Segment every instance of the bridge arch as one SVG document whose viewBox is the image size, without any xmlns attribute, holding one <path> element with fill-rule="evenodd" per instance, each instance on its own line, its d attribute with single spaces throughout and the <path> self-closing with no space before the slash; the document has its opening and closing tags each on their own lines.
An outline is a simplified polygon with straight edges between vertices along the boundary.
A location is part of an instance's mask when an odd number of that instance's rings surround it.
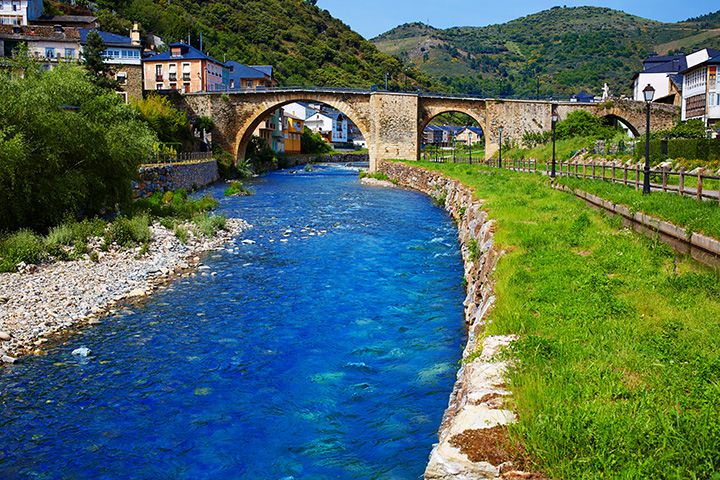
<svg viewBox="0 0 720 480">
<path fill-rule="evenodd" d="M 634 138 L 640 137 L 639 129 L 630 122 L 624 118 L 614 113 L 610 113 L 600 117 L 612 126 L 622 126 L 631 133 Z"/>
<path fill-rule="evenodd" d="M 277 100 L 269 100 L 256 105 L 252 112 L 247 113 L 237 126 L 234 140 L 236 159 L 245 159 L 247 148 L 256 129 L 272 112 L 289 104 L 299 102 L 307 103 L 324 104 L 340 112 L 357 126 L 367 143 L 369 149 L 373 149 L 373 140 L 371 136 L 371 131 L 362 112 L 357 111 L 354 105 L 339 98 L 327 97 L 323 95 L 296 95 Z"/>
</svg>

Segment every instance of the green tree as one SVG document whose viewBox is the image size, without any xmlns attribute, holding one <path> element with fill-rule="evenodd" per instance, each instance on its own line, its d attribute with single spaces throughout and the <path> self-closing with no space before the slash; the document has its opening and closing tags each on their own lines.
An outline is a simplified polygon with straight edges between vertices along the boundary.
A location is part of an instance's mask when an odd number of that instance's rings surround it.
<svg viewBox="0 0 720 480">
<path fill-rule="evenodd" d="M 0 76 L 0 231 L 27 227 L 42 230 L 62 220 L 67 216 L 92 215 L 115 210 L 116 206 L 127 204 L 131 198 L 131 182 L 137 175 L 137 165 L 150 159 L 157 137 L 139 117 L 136 110 L 126 104 L 115 94 L 95 85 L 86 71 L 78 66 L 63 64 L 47 72 L 28 67 L 23 77 Z M 72 105 L 78 109 L 68 110 L 65 105 Z"/>
<path fill-rule="evenodd" d="M 305 154 L 318 154 L 329 153 L 333 149 L 324 140 L 320 134 L 312 132 L 308 127 L 305 127 L 301 136 L 301 152 Z"/>
<path fill-rule="evenodd" d="M 115 90 L 119 88 L 118 82 L 113 78 L 114 72 L 110 66 L 104 60 L 106 47 L 100 35 L 97 31 L 88 32 L 86 44 L 83 49 L 83 63 L 85 67 L 91 75 L 94 83 L 101 88 L 106 88 Z"/>
<path fill-rule="evenodd" d="M 141 117 L 156 133 L 161 142 L 170 143 L 187 143 L 192 141 L 192 136 L 190 130 L 190 125 L 186 114 L 176 109 L 167 97 L 151 94 L 146 98 L 135 102 L 134 105 L 138 111 Z M 205 126 L 209 125 L 206 119 L 202 121 Z"/>
</svg>

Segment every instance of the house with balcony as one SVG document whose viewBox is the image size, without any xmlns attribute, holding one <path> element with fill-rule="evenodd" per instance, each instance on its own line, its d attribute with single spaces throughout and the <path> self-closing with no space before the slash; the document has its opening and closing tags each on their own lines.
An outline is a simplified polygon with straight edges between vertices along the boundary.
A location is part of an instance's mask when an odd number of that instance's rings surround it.
<svg viewBox="0 0 720 480">
<path fill-rule="evenodd" d="M 42 65 L 46 69 L 50 69 L 62 62 L 78 62 L 80 58 L 80 32 L 76 29 L 66 29 L 59 25 L 53 27 L 40 26 L 0 25 L 0 57 L 11 57 L 16 49 L 22 44 L 27 44 L 28 54 Z"/>
<path fill-rule="evenodd" d="M 285 151 L 283 120 L 283 114 L 282 109 L 277 109 L 260 122 L 260 123 L 252 135 L 259 137 L 264 140 L 271 149 L 276 153 L 280 153 Z"/>
<path fill-rule="evenodd" d="M 688 56 L 690 66 L 682 72 L 683 82 L 681 117 L 683 121 L 694 119 L 701 119 L 707 127 L 720 126 L 720 77 L 718 73 L 720 66 L 720 51 L 706 50 L 699 52 L 698 61 L 689 58 L 696 54 Z"/>
<path fill-rule="evenodd" d="M 41 17 L 43 10 L 43 0 L 0 0 L 0 25 L 21 26 L 27 26 L 31 21 Z"/>
<path fill-rule="evenodd" d="M 284 148 L 285 153 L 290 154 L 297 154 L 301 153 L 301 139 L 305 123 L 303 119 L 283 111 L 283 126 Z"/>
<path fill-rule="evenodd" d="M 305 125 L 314 132 L 318 133 L 329 143 L 348 143 L 348 119 L 342 113 L 335 111 L 318 112 L 305 119 Z"/>
<path fill-rule="evenodd" d="M 231 90 L 254 90 L 276 86 L 277 82 L 273 78 L 273 67 L 268 65 L 258 65 L 252 66 L 240 64 L 239 62 L 232 60 L 225 63 L 228 74 L 228 88 Z"/>
<path fill-rule="evenodd" d="M 226 67 L 224 63 L 217 60 L 198 49 L 182 42 L 170 43 L 167 51 L 143 59 L 144 85 L 144 90 L 176 90 L 186 93 L 209 91 L 222 91 L 228 89 Z"/>
</svg>

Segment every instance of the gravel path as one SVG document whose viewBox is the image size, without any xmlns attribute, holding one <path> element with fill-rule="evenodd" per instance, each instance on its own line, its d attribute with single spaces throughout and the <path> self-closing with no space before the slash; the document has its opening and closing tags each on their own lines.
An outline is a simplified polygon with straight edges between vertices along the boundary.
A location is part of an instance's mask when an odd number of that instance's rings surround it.
<svg viewBox="0 0 720 480">
<path fill-rule="evenodd" d="M 186 244 L 181 243 L 172 232 L 157 224 L 152 226 L 153 238 L 146 253 L 142 254 L 141 249 L 127 250 L 112 248 L 107 252 L 98 251 L 99 261 L 94 263 L 87 255 L 81 260 L 22 267 L 19 273 L 0 273 L 0 363 L 13 363 L 16 357 L 30 353 L 39 353 L 39 347 L 56 333 L 60 333 L 72 326 L 90 323 L 103 316 L 117 303 L 123 300 L 146 296 L 177 274 L 200 265 L 200 255 L 205 252 L 222 249 L 232 239 L 251 226 L 241 219 L 228 219 L 226 229 L 212 238 L 198 237 L 190 233 Z M 94 244 L 99 246 L 99 238 Z"/>
</svg>

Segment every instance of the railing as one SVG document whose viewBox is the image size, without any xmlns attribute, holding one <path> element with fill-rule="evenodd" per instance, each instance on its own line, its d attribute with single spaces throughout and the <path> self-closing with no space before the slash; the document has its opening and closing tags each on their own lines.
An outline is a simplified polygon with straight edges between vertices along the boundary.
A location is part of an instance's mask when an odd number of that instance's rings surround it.
<svg viewBox="0 0 720 480">
<path fill-rule="evenodd" d="M 694 197 L 699 200 L 716 200 L 720 203 L 720 173 L 699 167 L 690 171 L 683 168 L 672 170 L 669 165 L 661 165 L 650 169 L 650 185 L 652 190 L 673 193 L 683 196 Z M 564 161 L 556 162 L 556 176 L 599 180 L 619 184 L 640 190 L 643 186 L 644 176 L 644 164 L 623 163 L 615 161 L 606 161 L 602 160 L 586 162 L 579 160 Z M 502 168 L 521 172 L 540 173 L 550 177 L 551 171 L 551 164 L 546 162 L 542 171 L 538 169 L 537 159 L 503 159 Z M 484 162 L 487 166 L 498 167 L 497 157 Z"/>
<path fill-rule="evenodd" d="M 424 150 L 421 154 L 421 158 L 425 161 L 439 163 L 451 163 L 474 164 L 479 164 L 484 163 L 484 151 L 480 150 L 456 149 L 447 148 L 449 149 L 442 149 Z"/>
<path fill-rule="evenodd" d="M 162 152 L 156 154 L 155 162 L 159 164 L 172 163 L 181 163 L 205 160 L 209 160 L 213 158 L 213 152 L 190 152 L 172 153 Z"/>
</svg>

